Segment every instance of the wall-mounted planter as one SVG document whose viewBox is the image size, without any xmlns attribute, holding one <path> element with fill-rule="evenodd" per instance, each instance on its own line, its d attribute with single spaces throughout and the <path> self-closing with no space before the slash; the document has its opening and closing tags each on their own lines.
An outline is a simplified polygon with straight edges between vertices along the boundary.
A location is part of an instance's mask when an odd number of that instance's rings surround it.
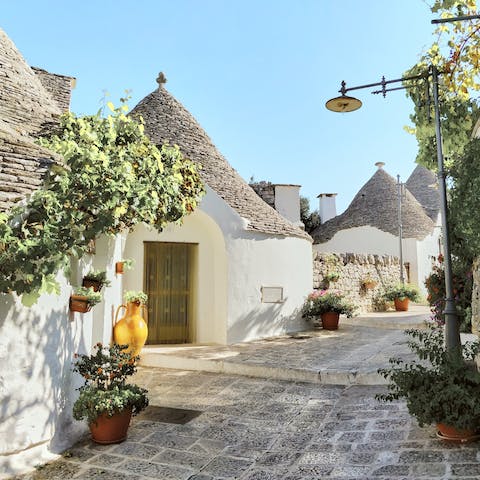
<svg viewBox="0 0 480 480">
<path fill-rule="evenodd" d="M 124 272 L 124 262 L 122 261 L 115 263 L 115 270 L 116 274 L 123 274 Z"/>
<path fill-rule="evenodd" d="M 69 307 L 72 312 L 76 312 L 85 313 L 90 311 L 92 307 L 90 303 L 88 301 L 88 297 L 79 295 L 74 295 L 72 294 L 70 298 Z"/>
</svg>

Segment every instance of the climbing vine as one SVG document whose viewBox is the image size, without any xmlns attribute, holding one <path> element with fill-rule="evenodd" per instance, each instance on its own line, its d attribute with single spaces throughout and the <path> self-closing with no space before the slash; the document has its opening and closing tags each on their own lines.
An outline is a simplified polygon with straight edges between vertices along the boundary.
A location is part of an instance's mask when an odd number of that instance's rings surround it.
<svg viewBox="0 0 480 480">
<path fill-rule="evenodd" d="M 125 103 L 116 109 L 109 101 L 111 113 L 107 116 L 96 115 L 77 117 L 72 112 L 62 116 L 58 128 L 49 135 L 38 140 L 41 145 L 64 156 L 65 168 L 54 167 L 50 170 L 41 189 L 35 192 L 27 203 L 0 215 L 0 292 L 37 295 L 42 291 L 57 291 L 58 285 L 53 280 L 57 271 L 69 264 L 70 256 L 81 257 L 87 250 L 89 242 L 103 234 L 113 234 L 130 229 L 142 222 L 153 226 L 160 232 L 167 223 L 177 222 L 195 209 L 204 192 L 196 165 L 182 156 L 178 147 L 165 145 L 158 148 L 146 137 L 142 123 L 125 115 L 128 108 Z"/>
<path fill-rule="evenodd" d="M 440 73 L 440 87 L 439 91 L 443 142 L 443 147 L 447 168 L 451 167 L 459 156 L 463 154 L 465 146 L 469 141 L 474 126 L 480 114 L 475 94 L 480 88 L 480 19 L 438 24 L 434 32 L 434 41 L 413 68 L 406 72 L 405 76 L 427 73 L 431 65 L 435 65 Z M 417 162 L 433 169 L 436 161 L 436 146 L 432 92 L 428 85 L 431 80 L 416 82 L 417 88 L 408 88 L 407 93 L 414 103 L 414 112 L 410 117 L 414 127 L 406 127 L 407 131 L 416 135 L 419 147 Z M 450 18 L 477 14 L 476 0 L 436 0 L 430 5 L 435 18 Z"/>
</svg>

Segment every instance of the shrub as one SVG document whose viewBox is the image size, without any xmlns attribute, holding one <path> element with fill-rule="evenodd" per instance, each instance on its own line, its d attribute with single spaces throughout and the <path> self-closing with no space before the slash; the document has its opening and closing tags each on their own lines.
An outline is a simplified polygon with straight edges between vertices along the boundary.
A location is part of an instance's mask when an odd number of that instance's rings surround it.
<svg viewBox="0 0 480 480">
<path fill-rule="evenodd" d="M 406 400 L 409 413 L 416 417 L 420 426 L 433 423 L 443 423 L 459 429 L 468 429 L 477 430 L 480 426 L 480 375 L 473 361 L 480 348 L 480 341 L 468 343 L 462 346 L 461 354 L 457 351 L 447 351 L 444 345 L 443 328 L 436 327 L 428 330 L 408 330 L 404 332 L 412 339 L 407 344 L 419 359 L 408 362 L 395 358 L 389 360 L 391 367 L 377 370 L 388 382 L 388 393 L 375 396 L 379 400 L 389 402 L 402 398 Z"/>
<path fill-rule="evenodd" d="M 104 414 L 111 416 L 126 409 L 132 409 L 133 416 L 148 406 L 147 390 L 132 384 L 126 384 L 126 378 L 136 372 L 136 362 L 139 357 L 134 357 L 124 351 L 129 346 L 113 344 L 109 347 L 97 342 L 95 354 L 89 355 L 75 355 L 74 371 L 80 373 L 85 380 L 85 384 L 79 388 L 80 394 L 73 407 L 73 417 L 78 420 L 86 419 L 89 424 L 95 422 L 98 417 Z"/>
</svg>

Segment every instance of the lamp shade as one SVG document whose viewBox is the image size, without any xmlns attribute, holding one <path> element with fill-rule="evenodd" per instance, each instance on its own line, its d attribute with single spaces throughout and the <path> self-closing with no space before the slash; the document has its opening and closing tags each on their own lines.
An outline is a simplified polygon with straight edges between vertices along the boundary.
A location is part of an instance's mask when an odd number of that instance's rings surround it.
<svg viewBox="0 0 480 480">
<path fill-rule="evenodd" d="M 336 112 L 349 112 L 354 111 L 358 109 L 362 106 L 362 102 L 358 99 L 350 96 L 343 95 L 338 97 L 328 100 L 325 105 L 327 109 Z"/>
</svg>

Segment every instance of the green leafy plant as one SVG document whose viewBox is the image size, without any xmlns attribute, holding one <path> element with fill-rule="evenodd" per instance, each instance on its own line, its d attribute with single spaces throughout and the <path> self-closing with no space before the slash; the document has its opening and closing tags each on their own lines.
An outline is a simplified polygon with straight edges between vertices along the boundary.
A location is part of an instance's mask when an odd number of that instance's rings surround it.
<svg viewBox="0 0 480 480">
<path fill-rule="evenodd" d="M 385 292 L 383 296 L 385 300 L 392 301 L 396 299 L 402 300 L 406 298 L 414 302 L 419 300 L 420 298 L 418 287 L 412 284 L 403 284 L 399 283 L 401 284 L 392 285 L 386 288 Z"/>
<path fill-rule="evenodd" d="M 130 303 L 128 302 L 137 303 L 143 305 L 147 304 L 148 299 L 148 295 L 141 291 L 128 291 L 124 293 L 124 298 L 125 302 Z"/>
<path fill-rule="evenodd" d="M 84 275 L 83 279 L 86 280 L 94 281 L 99 283 L 103 286 L 109 286 L 111 283 L 111 281 L 107 279 L 107 275 L 105 270 L 91 270 L 86 274 Z"/>
<path fill-rule="evenodd" d="M 123 263 L 123 268 L 126 270 L 130 270 L 132 269 L 135 262 L 134 259 L 126 258 L 128 259 L 123 259 L 119 262 Z"/>
<path fill-rule="evenodd" d="M 326 282 L 335 282 L 339 280 L 340 276 L 340 274 L 339 273 L 335 271 L 336 272 L 331 272 L 326 274 L 323 276 L 323 280 Z"/>
<path fill-rule="evenodd" d="M 81 355 L 75 354 L 74 371 L 79 373 L 85 380 L 84 385 L 79 388 L 80 394 L 73 407 L 73 415 L 76 420 L 86 419 L 87 423 L 91 424 L 100 416 L 104 414 L 110 417 L 115 414 L 126 409 L 132 409 L 133 416 L 148 406 L 147 390 L 133 384 L 127 384 L 125 380 L 136 372 L 136 362 L 139 357 L 134 357 L 124 351 L 129 346 L 114 344 L 110 346 L 104 346 L 99 342 L 93 355 Z"/>
<path fill-rule="evenodd" d="M 452 268 L 453 272 L 452 281 L 454 299 L 458 317 L 461 322 L 461 331 L 467 332 L 471 332 L 471 312 L 472 276 L 471 265 L 460 261 L 459 257 L 454 257 L 452 263 Z M 432 270 L 429 276 L 425 279 L 424 283 L 428 291 L 427 298 L 432 313 L 432 317 L 439 326 L 443 326 L 445 321 L 444 314 L 446 293 L 445 288 L 445 276 L 443 262 L 443 256 L 441 255 L 432 259 Z"/>
<path fill-rule="evenodd" d="M 86 302 L 90 305 L 88 306 L 93 306 L 101 302 L 102 298 L 102 294 L 99 292 L 95 292 L 92 287 L 86 288 L 88 287 L 76 287 L 73 291 L 73 295 L 85 297 Z"/>
<path fill-rule="evenodd" d="M 443 328 L 437 328 L 425 330 L 406 330 L 406 335 L 410 337 L 408 345 L 419 359 L 408 362 L 395 358 L 390 359 L 390 367 L 377 370 L 389 383 L 387 387 L 388 393 L 375 396 L 379 400 L 387 402 L 405 398 L 410 413 L 417 418 L 420 426 L 433 423 L 442 423 L 460 429 L 477 430 L 480 426 L 480 375 L 473 360 L 480 351 L 480 341 L 472 342 L 462 345 L 462 351 L 446 351 L 444 344 Z"/>
<path fill-rule="evenodd" d="M 330 312 L 334 312 L 345 315 L 350 318 L 354 315 L 355 308 L 345 297 L 342 293 L 336 290 L 315 290 L 309 294 L 302 308 L 302 316 L 308 318 L 312 319 L 324 313 Z"/>
<path fill-rule="evenodd" d="M 69 265 L 71 257 L 80 257 L 88 251 L 89 242 L 101 235 L 113 235 L 133 228 L 141 222 L 150 225 L 161 231 L 169 222 L 180 222 L 183 217 L 194 210 L 204 192 L 196 165 L 184 157 L 178 148 L 165 145 L 158 148 L 146 137 L 142 122 L 125 115 L 126 104 L 116 109 L 110 104 L 111 114 L 106 117 L 95 115 L 76 117 L 73 113 L 63 114 L 57 128 L 39 141 L 41 145 L 63 156 L 65 168 L 52 167 L 47 174 L 42 188 L 36 191 L 27 202 L 0 215 L 0 292 L 37 293 L 44 288 L 54 291 L 49 285 L 55 281 L 55 273 Z M 36 298 L 31 294 L 28 299 L 29 303 Z"/>
</svg>

